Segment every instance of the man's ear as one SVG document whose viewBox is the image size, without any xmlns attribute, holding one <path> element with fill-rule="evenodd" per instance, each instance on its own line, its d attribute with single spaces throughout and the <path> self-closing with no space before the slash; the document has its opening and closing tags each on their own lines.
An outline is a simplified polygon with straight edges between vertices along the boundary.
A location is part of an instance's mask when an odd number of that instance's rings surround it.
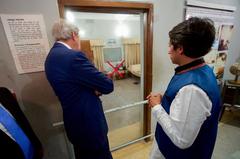
<svg viewBox="0 0 240 159">
<path fill-rule="evenodd" d="M 181 46 L 180 45 L 177 49 L 178 53 L 181 55 L 185 54 L 184 53 L 183 47 Z"/>
<path fill-rule="evenodd" d="M 77 36 L 75 32 L 72 32 L 72 40 L 76 41 L 77 40 Z"/>
</svg>

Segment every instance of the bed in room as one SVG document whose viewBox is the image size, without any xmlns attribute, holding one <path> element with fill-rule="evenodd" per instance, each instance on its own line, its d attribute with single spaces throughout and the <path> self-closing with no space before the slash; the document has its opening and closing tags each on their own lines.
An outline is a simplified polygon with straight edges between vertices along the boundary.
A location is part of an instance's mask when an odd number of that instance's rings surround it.
<svg viewBox="0 0 240 159">
<path fill-rule="evenodd" d="M 141 75 L 141 64 L 132 64 L 134 65 L 130 65 L 128 68 L 129 73 L 130 72 L 135 76 L 139 77 L 140 79 Z"/>
</svg>

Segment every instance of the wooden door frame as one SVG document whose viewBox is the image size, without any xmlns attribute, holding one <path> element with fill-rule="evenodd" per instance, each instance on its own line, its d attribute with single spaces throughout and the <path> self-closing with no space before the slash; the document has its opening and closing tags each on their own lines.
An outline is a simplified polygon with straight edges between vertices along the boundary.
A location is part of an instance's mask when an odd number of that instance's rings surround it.
<svg viewBox="0 0 240 159">
<path fill-rule="evenodd" d="M 144 13 L 144 57 L 144 88 L 143 92 L 145 100 L 147 96 L 152 90 L 152 57 L 153 35 L 153 5 L 149 3 L 124 2 L 103 1 L 83 0 L 58 0 L 59 11 L 60 15 L 61 18 L 65 18 L 64 15 L 64 9 L 68 8 L 68 9 L 80 11 L 84 12 L 88 12 L 111 13 L 118 13 L 137 14 Z M 151 109 L 146 105 L 145 104 L 144 107 L 143 131 L 143 135 L 149 135 L 151 132 Z"/>
</svg>

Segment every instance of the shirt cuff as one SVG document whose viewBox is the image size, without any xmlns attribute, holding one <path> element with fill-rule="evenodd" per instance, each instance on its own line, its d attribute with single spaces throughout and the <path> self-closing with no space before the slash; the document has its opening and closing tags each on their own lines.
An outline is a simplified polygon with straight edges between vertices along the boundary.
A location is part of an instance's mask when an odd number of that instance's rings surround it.
<svg viewBox="0 0 240 159">
<path fill-rule="evenodd" d="M 163 111 L 163 107 L 159 104 L 155 105 L 152 109 L 152 111 L 153 115 L 157 118 L 160 113 L 161 115 Z"/>
</svg>

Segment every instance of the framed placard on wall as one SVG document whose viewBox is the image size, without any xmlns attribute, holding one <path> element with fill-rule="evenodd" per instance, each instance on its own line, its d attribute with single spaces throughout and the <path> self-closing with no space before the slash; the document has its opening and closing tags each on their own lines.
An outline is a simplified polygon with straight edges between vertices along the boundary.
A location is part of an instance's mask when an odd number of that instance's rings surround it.
<svg viewBox="0 0 240 159">
<path fill-rule="evenodd" d="M 211 50 L 204 58 L 206 62 L 209 66 L 213 68 L 215 74 L 217 79 L 222 79 L 223 77 L 224 68 L 227 57 L 229 53 L 228 51 L 230 43 L 231 43 L 231 37 L 233 32 L 234 26 L 233 21 L 234 23 L 234 12 L 236 9 L 235 7 L 231 6 L 222 5 L 203 2 L 190 0 L 187 3 L 186 10 L 185 19 L 187 19 L 191 17 L 200 17 L 204 18 L 205 17 L 211 19 L 214 23 L 214 24 L 216 31 L 215 40 Z"/>
<path fill-rule="evenodd" d="M 1 14 L 1 19 L 6 35 L 8 42 L 13 58 L 18 74 L 37 72 L 44 70 L 44 62 L 47 55 L 49 51 L 49 44 L 46 31 L 44 20 L 42 15 L 29 15 L 9 14 Z"/>
</svg>

